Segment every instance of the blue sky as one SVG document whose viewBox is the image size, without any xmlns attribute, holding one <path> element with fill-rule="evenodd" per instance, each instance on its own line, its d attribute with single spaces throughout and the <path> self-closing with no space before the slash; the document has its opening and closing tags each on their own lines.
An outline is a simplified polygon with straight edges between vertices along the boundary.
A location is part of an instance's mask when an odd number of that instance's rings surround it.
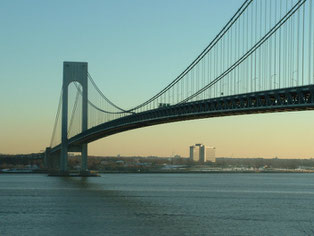
<svg viewBox="0 0 314 236">
<path fill-rule="evenodd" d="M 0 120 L 0 153 L 37 152 L 49 145 L 62 82 L 62 61 L 85 61 L 89 63 L 89 71 L 104 94 L 120 106 L 127 108 L 144 101 L 170 83 L 208 44 L 241 5 L 243 0 L 151 1 L 93 0 L 89 1 L 73 0 L 62 1 L 22 0 L 2 0 L 0 14 L 1 43 L 0 48 L 0 80 L 1 84 L 0 105 L 2 112 Z M 90 154 L 117 155 L 169 155 L 174 154 L 187 155 L 188 145 L 198 142 L 217 147 L 218 155 L 251 156 L 298 156 L 299 152 L 286 151 L 284 144 L 280 139 L 280 134 L 289 127 L 290 121 L 299 124 L 314 118 L 311 111 L 290 114 L 245 116 L 238 118 L 230 117 L 184 122 L 131 131 L 100 140 L 90 145 Z M 252 128 L 243 134 L 243 140 L 251 140 L 254 135 L 254 126 L 259 133 L 256 123 L 261 122 L 260 127 L 277 127 L 272 136 L 279 138 L 272 141 L 263 140 L 268 144 L 278 142 L 278 147 L 274 147 L 270 150 L 260 143 L 259 139 L 252 141 L 251 147 L 256 149 L 245 151 L 237 136 L 252 122 Z M 300 143 L 300 155 L 309 156 L 314 150 L 309 150 L 310 144 Z M 298 135 L 305 135 L 308 130 L 306 126 L 294 126 L 297 131 L 305 131 Z M 233 124 L 238 124 L 233 137 L 231 131 L 225 128 Z M 184 130 L 185 140 L 176 138 L 179 133 Z M 296 132 L 293 128 L 288 137 L 293 137 Z M 282 117 L 288 121 L 287 126 L 283 126 Z M 153 141 L 145 144 L 144 150 L 142 143 L 149 139 Z M 231 136 L 224 141 L 224 134 Z"/>
<path fill-rule="evenodd" d="M 232 1 L 227 1 L 82 1 L 4 1 L 1 10 L 1 27 L 3 34 L 1 48 L 2 53 L 1 62 L 4 68 L 1 72 L 1 78 L 11 78 L 5 84 L 13 88 L 20 84 L 25 89 L 40 86 L 41 90 L 55 90 L 52 94 L 56 95 L 61 85 L 62 62 L 66 60 L 81 61 L 88 61 L 91 75 L 96 79 L 97 83 L 109 97 L 124 105 L 132 106 L 150 96 L 168 83 L 185 68 L 212 39 L 240 5 L 242 1 Z M 126 98 L 134 94 L 132 90 L 137 89 L 140 84 L 144 93 L 136 92 L 137 96 L 132 100 L 117 97 L 115 91 L 120 91 L 119 95 L 124 94 Z M 55 102 L 55 98 L 49 97 L 50 102 Z M 44 81 L 46 88 L 41 85 Z"/>
</svg>

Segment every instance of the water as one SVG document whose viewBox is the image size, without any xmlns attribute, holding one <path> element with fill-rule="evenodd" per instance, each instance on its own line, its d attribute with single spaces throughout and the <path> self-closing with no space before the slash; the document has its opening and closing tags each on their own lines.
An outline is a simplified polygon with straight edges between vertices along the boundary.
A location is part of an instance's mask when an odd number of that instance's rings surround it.
<svg viewBox="0 0 314 236">
<path fill-rule="evenodd" d="M 1 174 L 0 179 L 0 235 L 130 235 L 258 235 L 314 235 L 314 174 L 106 174 L 99 178 L 62 178 L 31 174 Z"/>
</svg>

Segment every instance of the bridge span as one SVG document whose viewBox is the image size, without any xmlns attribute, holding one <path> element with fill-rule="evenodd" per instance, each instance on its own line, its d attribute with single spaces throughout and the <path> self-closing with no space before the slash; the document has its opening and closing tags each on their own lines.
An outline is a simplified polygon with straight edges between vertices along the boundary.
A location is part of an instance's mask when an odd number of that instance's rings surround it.
<svg viewBox="0 0 314 236">
<path fill-rule="evenodd" d="M 88 66 L 86 62 L 64 62 L 63 83 L 60 100 L 50 145 L 46 150 L 46 159 L 49 169 L 63 175 L 68 175 L 67 160 L 68 152 L 82 152 L 81 173 L 88 174 L 87 165 L 88 143 L 120 132 L 159 124 L 214 117 L 277 112 L 314 110 L 314 51 L 313 8 L 312 0 L 285 0 L 279 1 L 245 0 L 223 28 L 217 35 L 190 65 L 169 84 L 159 92 L 140 104 L 128 109 L 120 107 L 107 98 L 98 87 L 88 71 Z"/>
<path fill-rule="evenodd" d="M 69 139 L 69 146 L 75 150 L 75 147 L 87 143 L 118 133 L 134 129 L 166 123 L 197 119 L 248 114 L 268 113 L 279 112 L 314 110 L 314 85 L 281 89 L 244 94 L 204 100 L 193 102 L 163 107 L 139 113 L 134 114 L 101 124 L 85 131 Z M 53 153 L 61 150 L 61 144 L 50 150 Z"/>
</svg>

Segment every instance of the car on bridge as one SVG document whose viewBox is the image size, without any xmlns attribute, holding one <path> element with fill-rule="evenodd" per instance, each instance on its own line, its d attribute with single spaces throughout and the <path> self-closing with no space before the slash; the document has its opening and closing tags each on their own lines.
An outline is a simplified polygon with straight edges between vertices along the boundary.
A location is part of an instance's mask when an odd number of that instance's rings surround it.
<svg viewBox="0 0 314 236">
<path fill-rule="evenodd" d="M 168 107 L 171 105 L 168 103 L 159 103 L 159 107 L 157 108 L 161 108 Z"/>
</svg>

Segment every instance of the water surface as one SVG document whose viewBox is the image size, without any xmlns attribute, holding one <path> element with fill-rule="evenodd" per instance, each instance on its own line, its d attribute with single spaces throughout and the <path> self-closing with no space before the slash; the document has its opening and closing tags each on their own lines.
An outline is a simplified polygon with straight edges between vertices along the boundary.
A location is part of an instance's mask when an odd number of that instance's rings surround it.
<svg viewBox="0 0 314 236">
<path fill-rule="evenodd" d="M 38 174 L 1 174 L 0 179 L 0 235 L 159 235 L 314 235 L 314 174 L 309 174 L 106 174 L 98 178 L 70 178 L 50 177 Z"/>
</svg>

